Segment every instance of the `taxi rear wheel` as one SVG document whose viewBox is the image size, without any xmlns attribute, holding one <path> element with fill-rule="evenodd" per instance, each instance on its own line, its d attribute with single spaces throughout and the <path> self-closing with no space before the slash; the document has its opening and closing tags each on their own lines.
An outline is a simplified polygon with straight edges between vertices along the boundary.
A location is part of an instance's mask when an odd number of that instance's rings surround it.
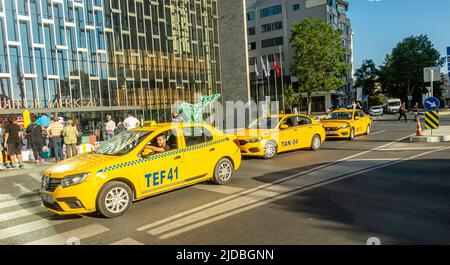
<svg viewBox="0 0 450 265">
<path fill-rule="evenodd" d="M 214 172 L 213 181 L 215 184 L 222 185 L 226 184 L 230 182 L 234 171 L 234 167 L 232 162 L 227 158 L 222 158 L 216 165 Z"/>
<path fill-rule="evenodd" d="M 274 142 L 270 142 L 266 144 L 264 148 L 264 154 L 263 158 L 266 159 L 270 159 L 274 158 L 277 154 L 277 146 Z"/>
<path fill-rule="evenodd" d="M 105 217 L 110 218 L 117 217 L 124 214 L 132 204 L 133 194 L 131 189 L 126 183 L 116 181 L 112 181 L 104 185 L 104 186 L 101 190 L 97 199 L 97 209 L 99 213 Z"/>
<path fill-rule="evenodd" d="M 320 149 L 321 143 L 321 137 L 319 135 L 315 135 L 312 140 L 311 146 L 311 150 L 314 151 L 318 151 Z"/>
</svg>

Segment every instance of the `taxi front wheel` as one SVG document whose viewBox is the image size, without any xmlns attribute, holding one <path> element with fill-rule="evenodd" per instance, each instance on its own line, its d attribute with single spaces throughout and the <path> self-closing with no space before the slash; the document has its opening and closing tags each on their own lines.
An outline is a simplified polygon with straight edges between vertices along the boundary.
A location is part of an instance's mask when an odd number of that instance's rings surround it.
<svg viewBox="0 0 450 265">
<path fill-rule="evenodd" d="M 126 212 L 130 206 L 132 202 L 133 194 L 131 189 L 126 183 L 116 181 L 112 181 L 104 185 L 104 186 L 101 190 L 97 199 L 97 209 L 100 214 L 108 218 L 118 217 Z"/>
<path fill-rule="evenodd" d="M 232 162 L 227 158 L 222 158 L 216 165 L 214 172 L 213 181 L 215 184 L 222 185 L 226 184 L 230 182 L 234 171 L 234 167 Z"/>
</svg>

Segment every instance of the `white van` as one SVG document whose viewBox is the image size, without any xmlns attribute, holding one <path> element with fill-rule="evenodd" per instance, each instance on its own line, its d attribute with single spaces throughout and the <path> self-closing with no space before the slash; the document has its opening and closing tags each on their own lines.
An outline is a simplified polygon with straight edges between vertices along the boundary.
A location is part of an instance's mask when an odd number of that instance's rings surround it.
<svg viewBox="0 0 450 265">
<path fill-rule="evenodd" d="M 399 99 L 388 99 L 387 108 L 387 112 L 390 113 L 398 113 L 401 107 L 401 100 Z"/>
</svg>

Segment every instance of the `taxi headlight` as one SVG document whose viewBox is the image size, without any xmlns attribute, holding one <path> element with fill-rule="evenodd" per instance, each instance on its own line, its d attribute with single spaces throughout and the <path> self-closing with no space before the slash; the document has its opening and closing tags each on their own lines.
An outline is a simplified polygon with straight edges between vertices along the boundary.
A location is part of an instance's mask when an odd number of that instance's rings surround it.
<svg viewBox="0 0 450 265">
<path fill-rule="evenodd" d="M 349 127 L 348 123 L 347 125 L 339 127 L 339 129 L 345 129 L 349 128 Z"/>
<path fill-rule="evenodd" d="M 76 185 L 81 183 L 86 180 L 90 173 L 81 173 L 83 174 L 79 174 L 67 176 L 62 179 L 61 184 L 62 188 L 64 188 Z"/>
<path fill-rule="evenodd" d="M 251 139 L 248 140 L 249 143 L 255 143 L 260 142 L 264 139 L 261 137 L 257 138 Z"/>
</svg>

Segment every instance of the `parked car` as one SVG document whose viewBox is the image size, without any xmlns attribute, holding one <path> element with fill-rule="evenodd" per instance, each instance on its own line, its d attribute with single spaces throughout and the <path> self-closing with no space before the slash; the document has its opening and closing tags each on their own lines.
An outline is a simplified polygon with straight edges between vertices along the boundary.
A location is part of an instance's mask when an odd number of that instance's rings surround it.
<svg viewBox="0 0 450 265">
<path fill-rule="evenodd" d="M 370 107 L 369 112 L 370 116 L 382 116 L 384 115 L 384 111 L 382 106 L 372 106 L 374 107 Z"/>
</svg>

